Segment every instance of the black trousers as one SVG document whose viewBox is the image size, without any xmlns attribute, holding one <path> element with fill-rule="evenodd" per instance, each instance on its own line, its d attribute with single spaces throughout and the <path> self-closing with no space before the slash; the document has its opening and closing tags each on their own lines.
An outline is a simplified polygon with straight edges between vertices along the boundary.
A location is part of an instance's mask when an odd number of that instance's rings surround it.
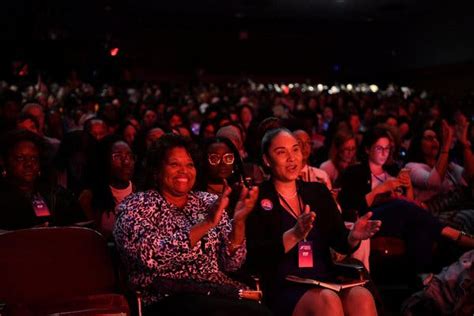
<svg viewBox="0 0 474 316">
<path fill-rule="evenodd" d="M 433 260 L 432 251 L 434 243 L 439 240 L 444 225 L 436 218 L 427 211 L 421 208 L 415 204 L 404 200 L 395 200 L 370 208 L 373 212 L 373 219 L 382 220 L 382 225 L 379 234 L 381 235 L 401 238 L 406 242 L 408 255 L 413 265 L 414 272 L 423 272 L 430 271 L 431 265 Z"/>
<path fill-rule="evenodd" d="M 157 303 L 145 308 L 143 314 L 146 316 L 160 315 L 158 316 L 188 316 L 192 315 L 221 316 L 238 316 L 242 315 L 249 316 L 268 316 L 273 315 L 265 306 L 254 301 L 223 298 L 196 294 L 181 294 L 168 297 Z"/>
</svg>

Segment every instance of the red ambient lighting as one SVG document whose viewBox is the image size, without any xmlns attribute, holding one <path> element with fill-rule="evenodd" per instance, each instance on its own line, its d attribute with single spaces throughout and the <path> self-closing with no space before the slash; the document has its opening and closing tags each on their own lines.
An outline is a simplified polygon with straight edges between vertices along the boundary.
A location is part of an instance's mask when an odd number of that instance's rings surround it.
<svg viewBox="0 0 474 316">
<path fill-rule="evenodd" d="M 110 55 L 113 57 L 117 56 L 119 52 L 119 48 L 115 47 L 116 48 L 112 48 L 110 51 Z"/>
</svg>

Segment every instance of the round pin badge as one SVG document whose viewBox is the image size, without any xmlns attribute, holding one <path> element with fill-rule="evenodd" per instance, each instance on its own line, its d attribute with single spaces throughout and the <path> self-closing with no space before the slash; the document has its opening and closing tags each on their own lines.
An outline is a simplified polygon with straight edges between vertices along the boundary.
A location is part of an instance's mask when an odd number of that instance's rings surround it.
<svg viewBox="0 0 474 316">
<path fill-rule="evenodd" d="M 262 199 L 260 203 L 262 208 L 267 211 L 269 211 L 273 209 L 273 204 L 271 200 L 267 199 Z"/>
</svg>

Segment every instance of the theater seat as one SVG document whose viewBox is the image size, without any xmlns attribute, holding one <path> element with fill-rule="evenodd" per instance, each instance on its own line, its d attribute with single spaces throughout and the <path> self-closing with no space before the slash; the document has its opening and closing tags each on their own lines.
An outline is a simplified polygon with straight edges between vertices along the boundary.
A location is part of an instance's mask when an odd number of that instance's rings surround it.
<svg viewBox="0 0 474 316">
<path fill-rule="evenodd" d="M 130 311 L 125 297 L 117 291 L 116 273 L 108 250 L 106 240 L 97 232 L 88 228 L 74 227 L 44 227 L 8 232 L 0 235 L 0 303 L 5 304 L 5 315 L 47 315 L 51 314 L 86 315 L 129 315 Z"/>
<path fill-rule="evenodd" d="M 384 257 L 403 256 L 406 254 L 406 248 L 405 243 L 402 239 L 394 237 L 382 236 L 378 236 L 371 239 L 371 247 L 372 253 L 376 253 L 379 255 Z"/>
</svg>

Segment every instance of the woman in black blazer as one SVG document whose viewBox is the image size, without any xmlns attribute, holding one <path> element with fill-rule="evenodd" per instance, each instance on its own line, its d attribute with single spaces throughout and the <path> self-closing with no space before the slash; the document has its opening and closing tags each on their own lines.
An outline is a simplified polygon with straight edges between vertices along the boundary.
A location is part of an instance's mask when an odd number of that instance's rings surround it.
<svg viewBox="0 0 474 316">
<path fill-rule="evenodd" d="M 363 147 L 368 157 L 360 164 L 349 166 L 341 176 L 341 190 L 338 196 L 338 200 L 345 214 L 356 212 L 361 215 L 369 211 L 373 212 L 373 218 L 383 222 L 380 232 L 381 235 L 397 237 L 405 240 L 409 257 L 413 262 L 413 268 L 415 273 L 429 272 L 432 264 L 432 251 L 434 243 L 442 236 L 457 241 L 460 245 L 472 248 L 474 243 L 472 238 L 457 230 L 443 224 L 413 200 L 413 190 L 408 171 L 398 173 L 397 168 L 390 168 L 388 162 L 393 142 L 393 138 L 389 131 L 382 127 L 377 127 L 367 132 L 364 138 Z"/>
<path fill-rule="evenodd" d="M 354 287 L 338 293 L 331 290 L 294 283 L 284 280 L 287 275 L 331 281 L 335 276 L 329 247 L 346 254 L 357 249 L 360 240 L 368 238 L 378 231 L 381 222 L 370 220 L 370 213 L 360 219 L 351 231 L 346 229 L 331 193 L 324 185 L 317 183 L 307 183 L 296 181 L 302 165 L 302 153 L 297 141 L 287 129 L 274 129 L 265 134 L 262 143 L 263 158 L 272 175 L 271 179 L 260 186 L 260 193 L 256 208 L 249 217 L 247 223 L 247 243 L 248 249 L 247 264 L 249 269 L 261 274 L 267 303 L 276 315 L 306 315 L 310 314 L 329 315 L 342 315 L 347 312 L 353 315 L 375 315 L 376 311 L 374 301 L 369 291 L 362 287 Z M 308 250 L 305 257 L 302 250 Z"/>
</svg>

